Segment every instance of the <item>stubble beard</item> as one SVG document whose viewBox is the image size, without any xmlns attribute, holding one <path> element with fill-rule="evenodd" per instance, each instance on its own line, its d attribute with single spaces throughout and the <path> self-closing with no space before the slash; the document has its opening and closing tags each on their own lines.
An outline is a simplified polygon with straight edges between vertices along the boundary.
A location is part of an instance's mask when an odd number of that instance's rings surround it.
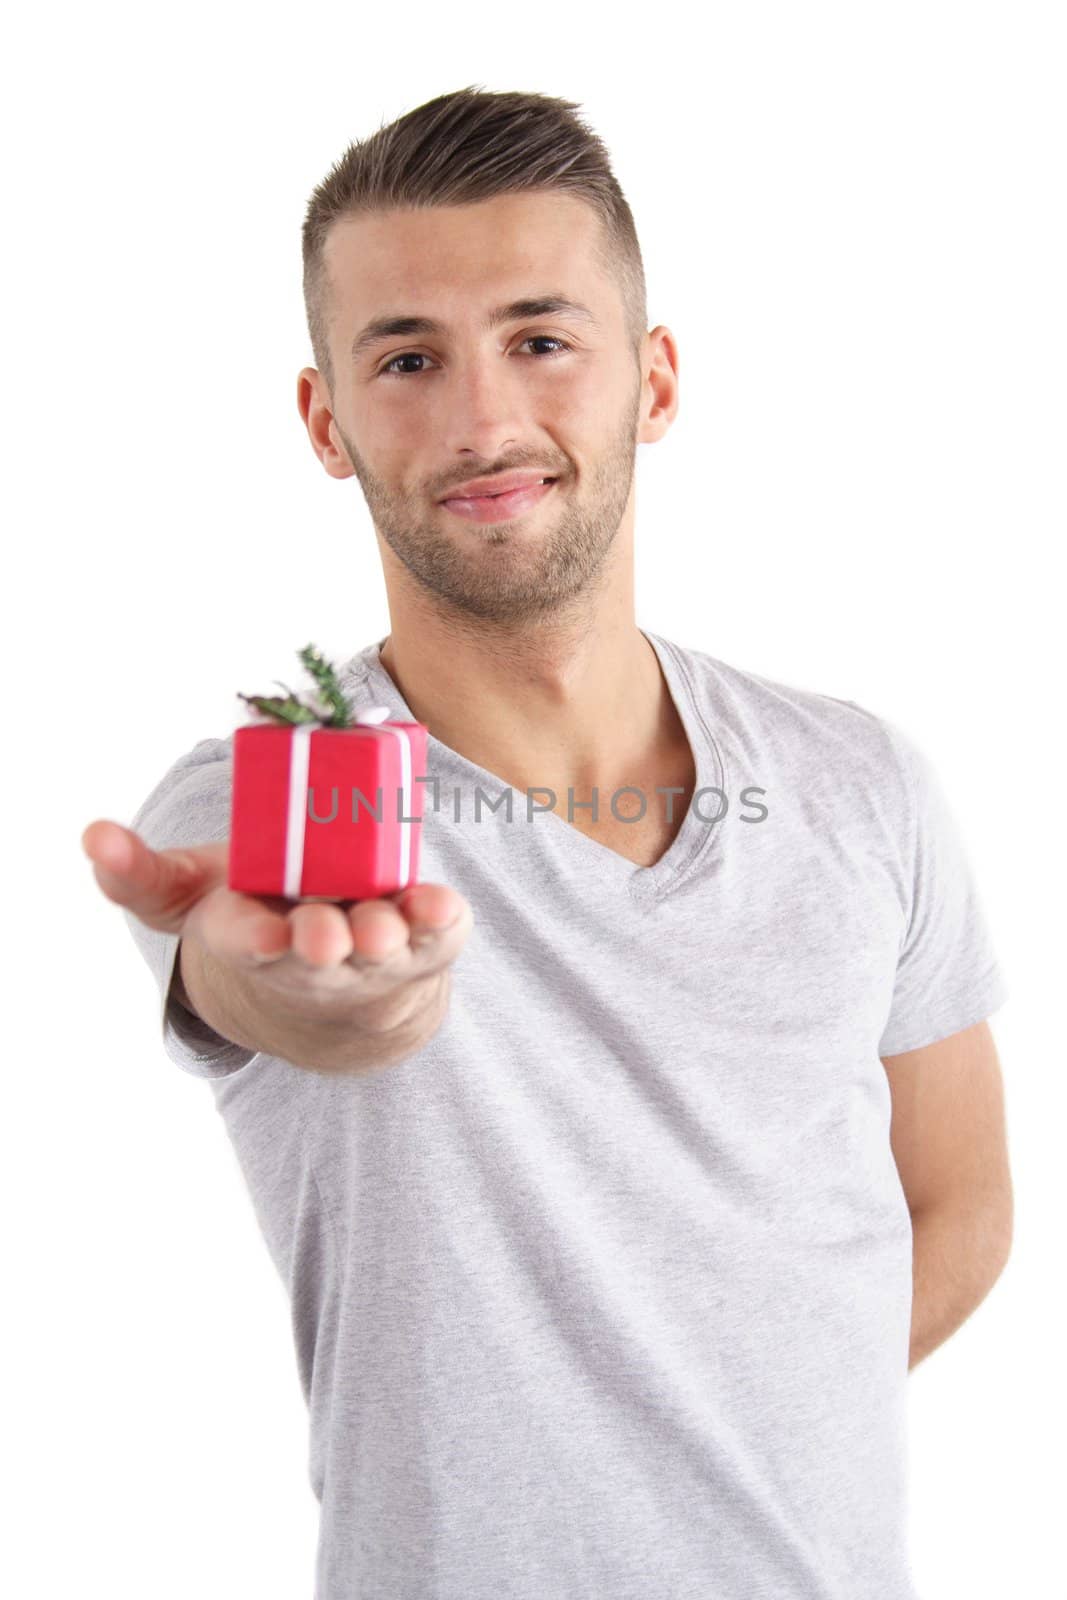
<svg viewBox="0 0 1067 1600">
<path fill-rule="evenodd" d="M 640 390 L 638 386 L 607 451 L 577 491 L 569 474 L 562 474 L 558 488 L 515 523 L 479 524 L 462 520 L 441 507 L 431 511 L 428 497 L 392 493 L 367 467 L 348 439 L 342 436 L 377 532 L 421 587 L 452 610 L 484 622 L 518 625 L 564 609 L 596 581 L 620 526 L 633 483 Z"/>
</svg>

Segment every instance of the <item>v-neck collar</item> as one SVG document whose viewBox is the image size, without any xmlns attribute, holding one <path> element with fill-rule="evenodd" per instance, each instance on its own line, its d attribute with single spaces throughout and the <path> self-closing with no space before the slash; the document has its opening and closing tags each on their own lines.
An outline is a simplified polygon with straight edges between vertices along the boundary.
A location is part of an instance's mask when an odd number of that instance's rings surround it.
<svg viewBox="0 0 1067 1600">
<path fill-rule="evenodd" d="M 537 814 L 537 822 L 558 829 L 560 838 L 581 858 L 618 877 L 635 901 L 648 904 L 682 882 L 698 864 L 710 861 L 720 852 L 721 824 L 703 820 L 706 815 L 717 815 L 722 803 L 719 793 L 728 794 L 723 753 L 701 711 L 687 666 L 671 642 L 647 630 L 640 629 L 655 651 L 692 752 L 696 773 L 696 789 L 681 826 L 665 853 L 652 866 L 640 866 L 576 827 L 554 810 Z M 397 720 L 417 720 L 382 662 L 380 652 L 388 635 L 350 658 L 341 671 L 341 682 L 363 682 L 373 703 L 386 704 Z M 503 789 L 512 788 L 502 777 L 472 762 L 428 733 L 428 767 L 433 771 L 435 750 L 472 775 L 473 781 Z M 652 795 L 647 804 L 666 804 L 666 796 Z"/>
</svg>

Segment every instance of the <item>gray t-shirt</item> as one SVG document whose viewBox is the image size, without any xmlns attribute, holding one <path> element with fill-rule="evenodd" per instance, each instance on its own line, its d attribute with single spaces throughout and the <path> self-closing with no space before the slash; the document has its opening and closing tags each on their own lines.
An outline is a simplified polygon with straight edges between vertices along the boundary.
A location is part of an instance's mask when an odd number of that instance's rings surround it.
<svg viewBox="0 0 1067 1600">
<path fill-rule="evenodd" d="M 421 879 L 451 884 L 472 903 L 475 927 L 454 968 L 449 1016 L 419 1054 L 370 1076 L 331 1079 L 224 1042 L 168 996 L 177 941 L 127 920 L 160 986 L 164 1048 L 180 1068 L 210 1081 L 272 1257 L 291 1296 L 296 1353 L 310 1420 L 309 1478 L 322 1510 L 314 1600 L 917 1600 L 906 1535 L 906 1385 L 912 1288 L 912 1225 L 889 1142 L 891 1098 L 881 1057 L 928 1044 L 989 1016 L 1007 995 L 955 822 L 928 761 L 896 725 L 854 703 L 764 678 L 648 632 L 691 743 L 701 790 L 664 857 L 640 868 L 566 821 L 566 795 L 548 812 L 488 807 L 508 786 L 432 738 L 422 847 Z M 203 739 L 171 767 L 130 824 L 155 848 L 225 839 L 229 832 L 232 737 Z M 352 700 L 412 717 L 372 643 L 343 668 Z"/>
</svg>

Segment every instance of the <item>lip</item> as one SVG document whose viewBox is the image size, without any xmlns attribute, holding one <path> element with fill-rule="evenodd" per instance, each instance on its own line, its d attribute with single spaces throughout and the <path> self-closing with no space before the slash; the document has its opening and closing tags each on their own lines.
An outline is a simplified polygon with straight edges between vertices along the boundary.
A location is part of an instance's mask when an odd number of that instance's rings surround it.
<svg viewBox="0 0 1067 1600">
<path fill-rule="evenodd" d="M 532 483 L 502 494 L 450 498 L 441 502 L 443 507 L 454 514 L 475 522 L 484 523 L 508 520 L 529 510 L 549 494 L 557 486 L 554 480 L 546 483 Z"/>
<path fill-rule="evenodd" d="M 559 475 L 547 474 L 540 467 L 531 469 L 516 469 L 495 473 L 490 476 L 473 478 L 458 485 L 448 494 L 442 496 L 441 500 L 495 495 L 538 484 L 545 478 Z"/>
</svg>

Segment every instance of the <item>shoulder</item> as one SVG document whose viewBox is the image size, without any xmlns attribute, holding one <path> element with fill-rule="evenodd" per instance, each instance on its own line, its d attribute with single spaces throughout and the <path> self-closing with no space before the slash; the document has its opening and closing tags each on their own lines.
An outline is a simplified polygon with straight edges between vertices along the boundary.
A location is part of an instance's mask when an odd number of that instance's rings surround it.
<svg viewBox="0 0 1067 1600">
<path fill-rule="evenodd" d="M 664 640 L 687 675 L 700 712 L 714 738 L 730 750 L 734 769 L 767 777 L 817 821 L 864 823 L 899 840 L 909 832 L 919 751 L 893 719 L 855 700 L 753 671 L 696 648 Z"/>
<path fill-rule="evenodd" d="M 887 717 L 852 699 L 765 675 L 726 661 L 694 647 L 663 640 L 675 657 L 680 659 L 701 702 L 702 710 L 739 725 L 743 732 L 768 740 L 823 752 L 830 750 L 880 765 L 900 766 L 903 754 L 901 732 Z"/>
<path fill-rule="evenodd" d="M 203 739 L 175 758 L 142 802 L 129 825 L 136 832 L 148 827 L 156 817 L 193 816 L 199 814 L 214 827 L 219 827 L 219 819 L 225 817 L 232 786 L 232 752 L 233 734 L 223 738 L 211 737 Z"/>
<path fill-rule="evenodd" d="M 161 781 L 163 786 L 172 787 L 182 783 L 195 785 L 230 784 L 233 758 L 233 734 L 224 737 L 209 737 L 201 740 L 174 760 Z"/>
</svg>

